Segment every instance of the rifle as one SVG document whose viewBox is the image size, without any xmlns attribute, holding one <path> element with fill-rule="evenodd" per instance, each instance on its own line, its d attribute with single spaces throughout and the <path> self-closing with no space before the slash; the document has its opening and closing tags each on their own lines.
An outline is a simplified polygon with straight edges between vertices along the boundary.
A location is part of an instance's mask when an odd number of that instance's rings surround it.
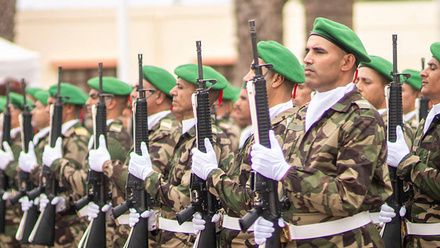
<svg viewBox="0 0 440 248">
<path fill-rule="evenodd" d="M 399 124 L 403 129 L 402 90 L 401 86 L 410 76 L 410 74 L 398 73 L 397 68 L 397 34 L 392 34 L 393 48 L 393 71 L 389 74 L 393 76 L 393 81 L 389 84 L 388 95 L 388 140 L 391 142 L 395 142 L 397 138 L 396 128 Z M 397 214 L 392 220 L 384 226 L 383 237 L 386 247 L 402 247 L 401 231 L 402 223 L 402 219 L 399 214 L 400 208 L 402 207 L 403 197 L 403 187 L 402 180 L 399 179 L 396 173 L 398 169 L 389 165 L 389 172 L 393 190 L 393 195 L 387 200 L 389 205 L 394 209 Z M 407 77 L 401 82 L 401 76 Z"/>
<path fill-rule="evenodd" d="M 30 112 L 30 106 L 26 104 L 26 93 L 25 89 L 26 85 L 24 79 L 22 79 L 22 90 L 24 102 L 23 105 L 23 111 L 20 117 L 21 130 L 22 140 L 22 148 L 25 153 L 29 153 L 29 142 L 33 140 L 34 132 L 32 125 L 32 116 Z M 18 229 L 16 235 L 16 239 L 19 240 L 20 244 L 29 244 L 28 239 L 33 228 L 36 222 L 38 217 L 39 211 L 37 206 L 33 204 L 23 215 Z M 12 205 L 13 204 L 17 203 L 21 197 L 26 196 L 28 191 L 31 191 L 34 187 L 30 177 L 30 173 L 20 170 L 19 175 L 19 180 L 21 187 L 20 191 L 10 199 Z"/>
<path fill-rule="evenodd" d="M 419 123 L 423 118 L 424 120 L 427 116 L 429 112 L 429 103 L 430 99 L 423 95 L 421 95 L 417 100 L 418 102 L 416 106 L 418 107 L 418 113 L 417 111 Z M 422 68 L 422 72 L 425 68 L 425 58 L 421 58 Z"/>
<path fill-rule="evenodd" d="M 216 229 L 215 224 L 211 220 L 214 215 L 220 207 L 217 198 L 209 192 L 206 181 L 198 177 L 196 174 L 192 173 L 191 175 L 190 188 L 192 204 L 177 214 L 177 219 L 180 226 L 182 224 L 193 216 L 196 212 L 200 212 L 205 222 L 205 229 L 200 232 L 199 241 L 197 247 L 216 247 Z M 196 92 L 192 97 L 193 109 L 195 109 L 197 123 L 196 126 L 196 134 L 197 148 L 206 154 L 204 139 L 208 138 L 212 144 L 212 134 L 210 110 L 209 97 L 209 91 L 217 81 L 214 79 L 203 79 L 203 71 L 201 51 L 201 41 L 196 41 L 198 64 L 198 72 L 199 76 L 196 82 L 200 85 Z M 213 84 L 207 88 L 206 83 L 209 82 Z"/>
<path fill-rule="evenodd" d="M 249 21 L 254 62 L 251 67 L 254 71 L 255 75 L 253 79 L 247 83 L 247 89 L 250 103 L 252 124 L 254 128 L 254 134 L 255 142 L 264 146 L 270 148 L 269 133 L 271 126 L 269 114 L 269 110 L 267 96 L 265 75 L 273 68 L 273 64 L 267 64 L 259 65 L 257 45 L 256 29 L 254 20 Z M 274 223 L 275 230 L 272 236 L 266 240 L 266 247 L 281 247 L 280 234 L 280 229 L 278 226 L 278 220 L 281 216 L 281 203 L 278 198 L 277 188 L 278 182 L 265 177 L 255 171 L 251 171 L 251 189 L 255 194 L 253 207 L 244 217 L 239 220 L 240 227 L 243 232 L 247 231 L 251 227 L 258 217 L 262 217 Z M 268 70 L 264 76 L 262 73 L 262 67 L 266 67 Z"/>
<path fill-rule="evenodd" d="M 149 143 L 148 134 L 148 126 L 147 99 L 145 95 L 145 90 L 154 93 L 154 90 L 143 89 L 142 53 L 138 55 L 139 77 L 139 85 L 138 87 L 139 97 L 133 104 L 134 143 L 134 150 L 137 155 L 142 155 L 141 147 L 141 143 L 145 142 L 148 148 Z M 111 211 L 115 219 L 129 210 L 129 208 L 135 208 L 138 213 L 141 214 L 145 211 L 151 209 L 154 203 L 147 191 L 145 189 L 145 184 L 144 180 L 138 178 L 129 173 L 127 178 L 126 189 L 126 193 L 127 197 L 125 201 Z M 140 218 L 138 223 L 131 229 L 129 237 L 124 246 L 125 247 L 135 248 L 148 247 L 148 218 Z"/>
<path fill-rule="evenodd" d="M 11 142 L 10 132 L 11 128 L 11 117 L 9 103 L 10 103 L 9 96 L 10 87 L 9 86 L 9 80 L 6 84 L 6 102 L 3 114 L 2 138 L 1 149 L 5 150 L 2 143 L 6 141 L 10 146 Z M 5 225 L 6 205 L 6 201 L 2 199 L 3 195 L 8 189 L 10 185 L 9 178 L 3 170 L 0 170 L 0 227 L 0 233 L 5 233 Z"/>
<path fill-rule="evenodd" d="M 52 246 L 54 245 L 56 206 L 51 204 L 52 199 L 57 196 L 60 191 L 59 183 L 48 166 L 44 165 L 43 164 L 40 176 L 40 187 L 33 191 L 30 198 L 35 196 L 39 191 L 46 194 L 49 200 L 49 202 L 43 212 L 41 212 L 29 238 L 29 242 L 33 244 Z M 49 144 L 51 148 L 55 147 L 57 139 L 62 136 L 61 129 L 62 123 L 63 99 L 68 99 L 68 96 L 61 96 L 60 92 L 61 82 L 61 76 L 62 68 L 58 66 L 58 79 L 57 92 L 54 97 L 57 99 L 55 103 L 50 106 L 50 113 L 51 117 L 50 122 Z"/>
<path fill-rule="evenodd" d="M 109 188 L 107 179 L 103 172 L 99 172 L 89 169 L 88 174 L 87 184 L 92 186 L 91 187 L 87 196 L 75 203 L 75 208 L 78 210 L 82 208 L 91 201 L 98 205 L 100 210 L 109 200 Z M 97 104 L 92 106 L 92 112 L 94 135 L 94 150 L 99 147 L 99 138 L 102 134 L 107 141 L 107 126 L 106 121 L 107 121 L 105 97 L 113 95 L 103 94 L 102 87 L 102 63 L 99 63 L 98 74 L 99 72 L 99 94 L 98 92 L 99 101 Z M 91 220 L 89 227 L 82 237 L 80 246 L 87 248 L 89 247 L 94 248 L 106 248 L 106 213 L 101 211 L 98 214 L 97 218 Z"/>
</svg>

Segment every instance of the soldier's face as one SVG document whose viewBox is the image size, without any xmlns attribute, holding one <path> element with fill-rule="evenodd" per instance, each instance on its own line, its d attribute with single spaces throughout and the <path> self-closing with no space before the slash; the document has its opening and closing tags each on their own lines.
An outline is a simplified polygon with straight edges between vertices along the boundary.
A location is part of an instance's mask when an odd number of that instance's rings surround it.
<svg viewBox="0 0 440 248">
<path fill-rule="evenodd" d="M 45 110 L 49 115 L 50 113 L 50 106 L 55 103 L 56 103 L 56 98 L 52 97 L 49 97 L 47 101 L 47 104 Z"/>
<path fill-rule="evenodd" d="M 251 125 L 251 120 L 249 104 L 248 97 L 246 89 L 241 89 L 239 96 L 239 99 L 235 102 L 234 109 L 231 115 L 231 116 L 234 120 L 240 127 L 240 128 L 244 128 L 250 125 Z"/>
<path fill-rule="evenodd" d="M 356 80 L 356 85 L 362 96 L 372 105 L 377 109 L 382 109 L 386 107 L 385 88 L 386 84 L 381 80 L 383 80 L 380 74 L 376 71 L 370 68 L 366 67 L 362 67 L 358 69 L 358 76 Z"/>
<path fill-rule="evenodd" d="M 422 77 L 422 88 L 421 93 L 430 99 L 431 99 L 434 104 L 436 104 L 440 103 L 440 63 L 435 58 L 431 58 L 427 65 L 429 65 L 421 72 L 420 76 Z"/>
<path fill-rule="evenodd" d="M 155 98 L 156 100 L 158 95 L 156 92 L 152 94 L 151 93 L 151 92 L 146 91 L 145 93 L 147 100 L 147 106 L 148 114 L 150 115 L 154 113 L 155 112 L 153 108 L 156 106 L 155 102 Z M 139 82 L 136 82 L 130 96 L 132 102 L 136 101 L 136 100 L 139 96 L 138 88 L 139 86 Z M 154 86 L 144 79 L 143 82 L 143 86 L 142 84 L 143 89 L 152 90 L 153 90 L 157 91 L 158 89 Z"/>
<path fill-rule="evenodd" d="M 178 78 L 176 84 L 176 85 L 170 92 L 170 93 L 173 98 L 172 104 L 173 110 L 176 113 L 182 115 L 183 119 L 183 120 L 193 118 L 193 114 L 191 98 L 192 94 L 196 91 L 197 87 L 197 85 L 191 83 L 184 80 L 180 78 Z"/>
<path fill-rule="evenodd" d="M 40 130 L 48 126 L 49 126 L 50 120 L 49 122 L 50 118 L 49 113 L 45 111 L 46 106 L 42 103 L 40 101 L 36 101 L 34 109 L 31 111 L 32 117 L 32 124 L 35 129 Z"/>
<path fill-rule="evenodd" d="M 86 104 L 87 108 L 87 113 L 90 117 L 91 115 L 91 107 L 99 102 L 99 98 L 98 95 L 99 91 L 95 89 L 91 89 L 89 93 L 89 96 L 85 104 Z"/>
<path fill-rule="evenodd" d="M 415 102 L 416 100 L 419 96 L 419 91 L 418 91 L 408 84 L 406 83 L 405 82 L 402 86 L 402 102 L 403 114 L 406 114 L 414 110 L 415 110 Z"/>
<path fill-rule="evenodd" d="M 305 70 L 305 82 L 310 88 L 319 92 L 325 92 L 333 89 L 337 87 L 342 73 L 341 68 L 344 62 L 343 58 L 347 54 L 334 44 L 324 38 L 314 35 L 313 35 L 308 38 L 306 49 L 306 54 L 304 58 Z"/>
<path fill-rule="evenodd" d="M 265 67 L 263 67 L 262 70 L 262 75 L 268 74 L 265 76 L 266 82 L 266 89 L 268 97 L 269 102 L 270 101 L 272 89 L 272 86 L 271 88 L 274 72 L 274 71 L 267 73 L 268 69 Z M 253 62 L 252 62 L 248 73 L 244 76 L 243 80 L 244 82 L 248 82 L 253 79 L 255 75 L 255 71 L 251 68 Z M 259 65 L 265 64 L 267 63 L 260 58 L 257 60 L 259 61 Z"/>
<path fill-rule="evenodd" d="M 19 108 L 11 104 L 9 104 L 10 109 L 11 121 L 11 129 L 16 128 L 20 126 L 19 121 L 19 116 L 22 112 Z"/>
<path fill-rule="evenodd" d="M 293 101 L 294 106 L 296 106 L 300 107 L 304 105 L 309 102 L 310 102 L 311 98 L 311 94 L 313 91 L 311 88 L 304 84 L 298 84 L 295 97 L 292 101 Z"/>
</svg>

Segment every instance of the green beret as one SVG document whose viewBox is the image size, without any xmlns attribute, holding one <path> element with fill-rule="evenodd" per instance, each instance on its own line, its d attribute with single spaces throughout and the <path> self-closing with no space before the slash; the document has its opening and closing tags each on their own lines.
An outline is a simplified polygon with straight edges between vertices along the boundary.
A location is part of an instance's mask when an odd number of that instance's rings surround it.
<svg viewBox="0 0 440 248">
<path fill-rule="evenodd" d="M 25 92 L 26 90 L 26 93 L 35 98 L 35 94 L 38 92 L 44 90 L 39 88 L 26 87 Z"/>
<path fill-rule="evenodd" d="M 344 25 L 321 17 L 315 19 L 313 30 L 312 29 L 311 35 L 315 35 L 320 36 L 328 40 L 339 47 L 343 50 L 354 55 L 358 63 L 366 62 L 370 62 L 368 55 L 362 43 L 359 38 L 353 30 Z"/>
<path fill-rule="evenodd" d="M 23 105 L 24 102 L 23 95 L 14 92 L 10 92 L 9 95 L 9 99 L 11 104 L 17 107 L 21 110 L 23 111 L 24 110 Z M 34 108 L 32 107 L 33 103 L 32 100 L 31 100 L 27 98 L 26 100 L 26 104 L 30 106 L 30 109 Z"/>
<path fill-rule="evenodd" d="M 165 70 L 161 68 L 153 66 L 148 65 L 144 65 L 142 69 L 143 69 L 143 76 L 145 80 L 146 80 L 153 85 L 159 90 L 169 96 L 171 96 L 170 93 L 171 89 L 176 85 L 176 79 L 172 74 Z"/>
<path fill-rule="evenodd" d="M 394 78 L 389 74 L 393 71 L 393 67 L 392 63 L 380 57 L 376 56 L 370 56 L 370 62 L 361 63 L 359 67 L 368 67 L 375 70 L 376 71 L 386 78 L 387 80 L 391 82 Z"/>
<path fill-rule="evenodd" d="M 88 98 L 88 96 L 82 92 L 82 90 L 76 86 L 73 85 L 68 83 L 61 83 L 60 88 L 60 95 L 63 96 L 67 96 L 70 98 L 65 102 L 70 104 L 79 105 L 84 105 Z M 57 91 L 57 84 L 53 85 L 49 88 L 50 97 L 54 97 L 56 95 Z"/>
<path fill-rule="evenodd" d="M 133 87 L 121 81 L 114 77 L 105 76 L 103 77 L 102 78 L 102 83 L 103 93 L 118 95 L 122 96 L 129 95 L 133 89 Z M 95 77 L 93 78 L 88 80 L 87 83 L 91 87 L 96 90 L 99 90 L 99 77 Z"/>
<path fill-rule="evenodd" d="M 401 73 L 407 73 L 411 75 L 411 77 L 405 82 L 414 88 L 415 89 L 419 91 L 421 90 L 422 84 L 422 79 L 420 75 L 421 72 L 416 70 L 406 69 L 408 70 L 405 70 Z"/>
<path fill-rule="evenodd" d="M 186 65 L 177 66 L 179 67 L 175 68 L 174 73 L 180 78 L 191 83 L 196 84 L 196 80 L 198 77 L 198 65 L 194 64 L 184 64 Z M 226 78 L 221 74 L 211 67 L 209 66 L 203 66 L 203 75 L 204 79 L 213 79 L 217 80 L 216 84 L 211 88 L 217 90 L 225 89 L 227 86 L 228 82 Z M 207 87 L 211 86 L 211 83 L 207 83 Z"/>
<path fill-rule="evenodd" d="M 228 84 L 228 86 L 224 89 L 223 94 L 223 99 L 226 100 L 232 100 L 234 102 L 238 100 L 240 91 L 241 89 L 230 84 Z"/>
<path fill-rule="evenodd" d="M 3 112 L 4 110 L 4 109 L 6 102 L 6 97 L 4 96 L 0 96 L 0 111 Z"/>
<path fill-rule="evenodd" d="M 47 101 L 49 97 L 50 94 L 49 93 L 47 90 L 42 90 L 37 92 L 36 91 L 34 98 L 35 96 L 36 100 L 41 102 L 42 104 L 47 105 Z"/>
<path fill-rule="evenodd" d="M 436 42 L 434 43 L 430 46 L 430 50 L 433 55 L 433 56 L 440 64 L 440 42 Z"/>
<path fill-rule="evenodd" d="M 257 45 L 259 55 L 265 63 L 269 63 L 273 65 L 273 70 L 287 79 L 292 82 L 302 84 L 305 80 L 305 74 L 298 60 L 294 54 L 288 49 L 282 45 L 275 41 L 260 41 Z"/>
</svg>

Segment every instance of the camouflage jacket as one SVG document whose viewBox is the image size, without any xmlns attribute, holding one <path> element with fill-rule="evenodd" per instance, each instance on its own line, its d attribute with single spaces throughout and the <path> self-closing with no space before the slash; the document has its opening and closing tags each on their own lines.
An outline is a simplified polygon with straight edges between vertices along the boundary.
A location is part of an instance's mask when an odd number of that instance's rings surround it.
<svg viewBox="0 0 440 248">
<path fill-rule="evenodd" d="M 386 199 L 391 195 L 392 191 L 386 164 L 386 136 L 382 119 L 374 108 L 365 100 L 361 96 L 356 87 L 323 114 L 323 116 L 305 133 L 305 118 L 308 104 L 300 108 L 287 127 L 287 132 L 283 148 L 289 150 L 286 159 L 292 166 L 282 180 L 283 188 L 290 202 L 290 207 L 284 211 L 283 219 L 291 224 L 298 225 L 310 224 L 335 220 L 365 211 L 377 212 Z M 378 247 L 383 246 L 383 242 L 373 224 L 369 224 L 360 228 L 338 235 L 306 240 L 292 241 L 289 245 L 308 247 L 312 244 L 316 246 L 359 246 Z"/>
<path fill-rule="evenodd" d="M 240 128 L 230 116 L 230 112 L 216 119 L 216 125 L 222 129 L 222 130 L 228 137 L 231 141 L 232 148 L 233 152 L 237 152 L 238 151 L 240 136 L 240 132 L 241 134 Z"/>
<path fill-rule="evenodd" d="M 419 120 L 417 119 L 418 115 L 416 114 L 414 114 L 408 121 L 404 121 L 410 126 L 413 131 L 414 135 L 417 130 L 419 124 Z M 410 113 L 412 113 L 411 111 Z"/>
<path fill-rule="evenodd" d="M 18 173 L 19 169 L 18 164 L 18 160 L 20 153 L 22 150 L 22 142 L 21 131 L 17 131 L 14 135 L 11 136 L 11 141 L 10 145 L 13 155 L 14 160 L 8 163 L 8 164 L 5 169 L 5 173 L 9 178 L 9 184 L 10 188 L 11 186 L 17 189 L 19 185 L 18 184 Z"/>
<path fill-rule="evenodd" d="M 407 203 L 407 217 L 411 222 L 418 223 L 440 223 L 440 183 L 438 179 L 438 173 L 440 169 L 440 115 L 436 115 L 425 135 L 423 131 L 425 120 L 421 121 L 416 133 L 414 142 L 410 154 L 405 157 L 400 163 L 398 167 L 397 173 L 401 179 L 412 184 L 414 192 L 414 196 Z M 423 237 L 417 236 L 409 236 L 407 244 L 413 247 L 429 247 L 440 246 L 440 236 L 427 236 Z"/>
</svg>

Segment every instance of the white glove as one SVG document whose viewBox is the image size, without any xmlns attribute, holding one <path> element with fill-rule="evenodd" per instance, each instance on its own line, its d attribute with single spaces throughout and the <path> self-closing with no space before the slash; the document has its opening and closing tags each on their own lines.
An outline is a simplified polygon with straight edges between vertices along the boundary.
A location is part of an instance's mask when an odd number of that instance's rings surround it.
<svg viewBox="0 0 440 248">
<path fill-rule="evenodd" d="M 99 145 L 98 149 L 95 150 L 93 149 L 89 151 L 89 164 L 91 169 L 98 172 L 102 172 L 103 170 L 102 169 L 103 165 L 106 161 L 110 160 L 110 155 L 107 149 L 104 135 L 99 136 Z"/>
<path fill-rule="evenodd" d="M 61 147 L 62 145 L 62 141 L 61 137 L 59 137 L 56 142 L 55 147 L 53 148 L 48 145 L 45 146 L 42 159 L 44 165 L 50 167 L 55 160 L 63 158 L 62 157 L 62 151 Z"/>
<path fill-rule="evenodd" d="M 273 223 L 261 217 L 260 216 L 254 224 L 254 236 L 255 242 L 259 245 L 263 244 L 266 240 L 266 239 L 270 238 L 275 230 L 273 226 Z M 278 221 L 278 226 L 282 228 L 286 225 L 281 217 Z"/>
<path fill-rule="evenodd" d="M 26 153 L 23 151 L 20 152 L 19 161 L 18 159 L 19 168 L 23 171 L 29 173 L 30 173 L 31 170 L 38 165 L 37 162 L 36 156 L 34 150 L 34 145 L 32 141 L 30 141 L 29 144 L 28 148 L 28 152 Z"/>
<path fill-rule="evenodd" d="M 205 229 L 205 220 L 203 219 L 202 218 L 201 214 L 197 212 L 193 216 L 192 222 L 194 231 L 194 234 L 196 234 Z M 211 222 L 215 223 L 219 221 L 221 216 L 220 214 L 216 214 L 211 218 Z"/>
<path fill-rule="evenodd" d="M 4 150 L 1 150 L 0 148 L 0 168 L 1 170 L 5 170 L 6 166 L 11 162 L 14 160 L 12 151 L 9 145 L 5 140 L 3 143 L 3 146 Z"/>
<path fill-rule="evenodd" d="M 65 199 L 63 197 L 57 196 L 53 198 L 51 202 L 52 205 L 56 205 L 56 212 L 61 212 L 65 210 L 66 208 Z"/>
<path fill-rule="evenodd" d="M 393 167 L 397 167 L 403 158 L 410 152 L 408 147 L 405 141 L 403 132 L 401 126 L 397 126 L 396 129 L 396 135 L 397 137 L 396 142 L 391 142 L 389 141 L 387 142 L 388 146 L 388 150 L 387 163 L 388 165 Z"/>
<path fill-rule="evenodd" d="M 204 180 L 206 180 L 210 172 L 215 169 L 218 168 L 218 164 L 215 151 L 214 151 L 211 143 L 208 138 L 204 138 L 204 144 L 206 151 L 206 153 L 204 153 L 197 149 L 198 148 L 193 148 L 191 151 L 193 155 L 192 158 L 192 170 L 196 175 Z"/>
<path fill-rule="evenodd" d="M 130 211 L 129 218 L 129 225 L 130 227 L 134 227 L 139 221 L 139 218 L 148 218 L 148 230 L 151 231 L 156 229 L 157 216 L 156 215 L 153 210 L 150 210 L 144 211 L 140 216 L 135 209 L 132 208 L 128 210 Z"/>
<path fill-rule="evenodd" d="M 4 192 L 2 196 L 2 200 L 7 201 L 12 195 L 12 193 L 8 192 Z"/>
<path fill-rule="evenodd" d="M 152 172 L 153 172 L 152 164 L 147 147 L 146 146 L 145 142 L 142 142 L 141 145 L 142 156 L 139 155 L 134 152 L 130 152 L 130 158 L 128 170 L 130 174 L 140 179 L 145 180 L 148 175 Z"/>
<path fill-rule="evenodd" d="M 24 196 L 20 198 L 19 201 L 21 204 L 21 208 L 23 212 L 24 212 L 30 209 L 33 205 L 33 201 L 29 201 L 29 200 L 28 196 Z"/>
<path fill-rule="evenodd" d="M 45 195 L 44 193 L 40 195 L 39 207 L 39 211 L 42 212 L 43 212 L 49 202 L 49 198 L 48 200 L 46 193 Z"/>
<path fill-rule="evenodd" d="M 251 155 L 252 169 L 256 171 L 262 175 L 273 180 L 280 181 L 291 167 L 285 160 L 284 157 L 283 152 L 274 134 L 273 130 L 270 130 L 269 133 L 271 148 L 267 148 L 259 144 L 255 144 L 252 146 Z"/>
<path fill-rule="evenodd" d="M 99 210 L 99 206 L 96 204 L 92 202 L 91 201 L 88 205 L 87 212 L 88 219 L 91 221 L 93 219 L 97 218 L 98 215 L 100 211 Z M 108 211 L 111 209 L 112 205 L 111 202 L 110 204 L 106 204 L 103 206 L 101 211 L 105 213 L 106 213 L 106 219 L 109 219 L 110 212 Z"/>
<path fill-rule="evenodd" d="M 388 223 L 392 221 L 392 217 L 393 219 L 396 215 L 394 209 L 389 206 L 386 203 L 381 206 L 381 210 L 379 214 L 379 218 L 378 218 L 380 222 L 379 225 L 383 227 L 384 223 Z M 406 207 L 404 206 L 402 206 L 399 211 L 399 215 L 402 217 L 404 217 L 406 213 Z"/>
</svg>

